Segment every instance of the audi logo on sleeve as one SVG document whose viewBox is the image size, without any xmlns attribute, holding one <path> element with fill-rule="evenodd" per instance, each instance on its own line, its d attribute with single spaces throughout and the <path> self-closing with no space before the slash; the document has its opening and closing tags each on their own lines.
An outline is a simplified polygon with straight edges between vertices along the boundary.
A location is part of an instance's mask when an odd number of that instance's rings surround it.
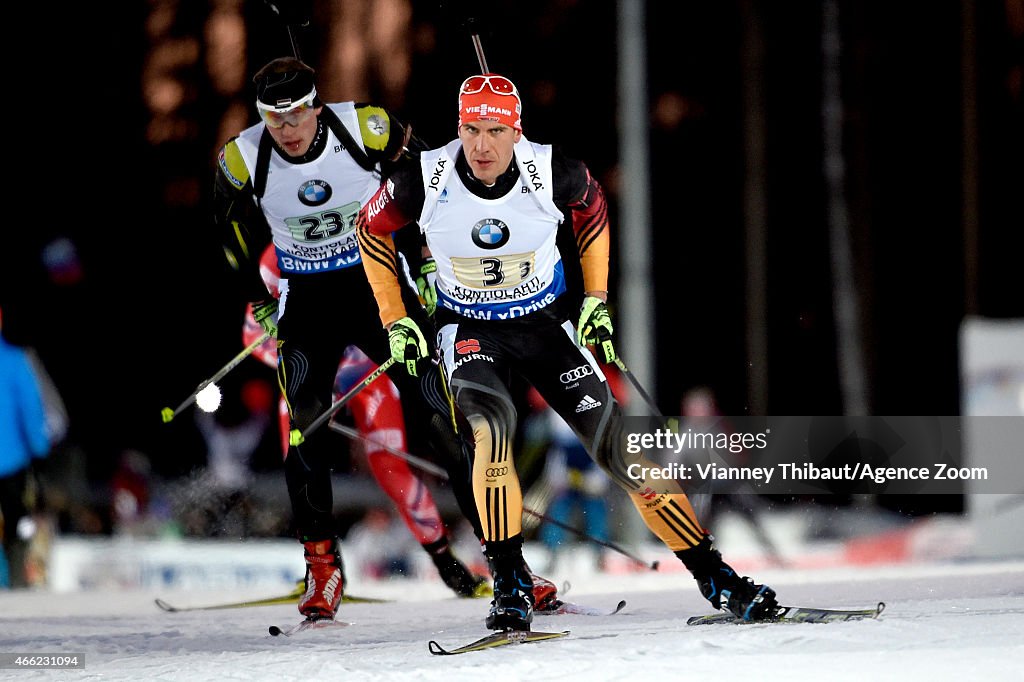
<svg viewBox="0 0 1024 682">
<path fill-rule="evenodd" d="M 509 471 L 509 467 L 504 466 L 502 467 L 495 467 L 487 468 L 485 473 L 487 477 L 491 478 L 506 475 Z"/>
<path fill-rule="evenodd" d="M 594 373 L 592 367 L 588 365 L 584 365 L 573 369 L 560 375 L 560 381 L 564 384 L 570 384 Z"/>
</svg>

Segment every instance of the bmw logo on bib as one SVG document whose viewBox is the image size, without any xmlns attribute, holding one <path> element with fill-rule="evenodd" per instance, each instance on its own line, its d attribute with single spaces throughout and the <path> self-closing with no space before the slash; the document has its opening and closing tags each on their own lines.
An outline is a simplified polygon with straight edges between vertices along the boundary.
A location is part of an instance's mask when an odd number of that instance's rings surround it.
<svg viewBox="0 0 1024 682">
<path fill-rule="evenodd" d="M 318 206 L 323 204 L 331 198 L 333 192 L 330 186 L 325 180 L 315 179 L 306 182 L 300 185 L 298 192 L 298 198 L 304 205 L 311 206 Z"/>
<path fill-rule="evenodd" d="M 475 244 L 481 248 L 486 249 L 496 249 L 501 247 L 507 243 L 510 236 L 510 232 L 508 226 L 503 222 L 497 219 L 488 218 L 482 220 L 475 224 L 472 230 L 472 239 Z"/>
</svg>

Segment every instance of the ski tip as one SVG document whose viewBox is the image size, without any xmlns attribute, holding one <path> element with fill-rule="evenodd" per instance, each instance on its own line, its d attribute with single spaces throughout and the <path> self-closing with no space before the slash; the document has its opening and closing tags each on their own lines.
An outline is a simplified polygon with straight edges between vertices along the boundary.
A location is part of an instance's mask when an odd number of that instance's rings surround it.
<svg viewBox="0 0 1024 682">
<path fill-rule="evenodd" d="M 620 600 L 613 611 L 612 611 L 610 615 L 613 615 L 618 613 L 624 609 L 627 603 L 627 600 Z"/>
<path fill-rule="evenodd" d="M 268 630 L 271 636 L 280 636 L 291 637 L 299 633 L 315 629 L 338 628 L 347 627 L 353 624 L 347 621 L 338 621 L 331 618 L 317 618 L 307 619 L 288 629 L 287 630 L 275 625 L 269 626 Z"/>
<path fill-rule="evenodd" d="M 161 609 L 167 612 L 175 612 L 179 610 L 177 609 L 161 599 L 157 598 L 154 601 L 157 606 Z"/>
<path fill-rule="evenodd" d="M 342 597 L 342 603 L 378 604 L 387 603 L 391 601 L 387 599 L 344 594 Z M 302 596 L 304 591 L 296 595 L 297 598 Z"/>
<path fill-rule="evenodd" d="M 885 603 L 881 601 L 879 601 L 876 608 L 876 612 L 875 616 L 876 618 L 882 614 L 886 607 Z"/>
<path fill-rule="evenodd" d="M 543 632 L 527 630 L 506 630 L 494 632 L 468 644 L 450 650 L 446 650 L 433 640 L 428 641 L 428 649 L 432 655 L 454 655 L 483 650 L 506 645 L 518 645 L 530 642 L 535 642 L 559 638 L 570 634 L 569 630 L 558 632 Z"/>
</svg>

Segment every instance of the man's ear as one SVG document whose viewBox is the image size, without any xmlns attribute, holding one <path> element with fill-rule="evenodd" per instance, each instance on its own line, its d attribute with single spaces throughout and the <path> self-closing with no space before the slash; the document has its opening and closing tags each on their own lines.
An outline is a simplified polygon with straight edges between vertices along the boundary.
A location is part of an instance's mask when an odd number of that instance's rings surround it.
<svg viewBox="0 0 1024 682">
<path fill-rule="evenodd" d="M 520 140 L 522 136 L 522 131 L 516 129 L 514 139 L 514 143 L 518 143 Z"/>
</svg>

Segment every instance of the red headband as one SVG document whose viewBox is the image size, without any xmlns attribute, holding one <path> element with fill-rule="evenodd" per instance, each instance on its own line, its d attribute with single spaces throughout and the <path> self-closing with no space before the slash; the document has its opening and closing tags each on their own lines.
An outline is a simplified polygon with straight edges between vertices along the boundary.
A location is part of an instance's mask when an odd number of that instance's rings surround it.
<svg viewBox="0 0 1024 682">
<path fill-rule="evenodd" d="M 521 131 L 521 101 L 516 87 L 508 78 L 495 74 L 484 74 L 467 78 L 460 87 L 459 104 L 459 122 L 460 126 L 468 122 L 479 121 L 494 121 Z"/>
</svg>

